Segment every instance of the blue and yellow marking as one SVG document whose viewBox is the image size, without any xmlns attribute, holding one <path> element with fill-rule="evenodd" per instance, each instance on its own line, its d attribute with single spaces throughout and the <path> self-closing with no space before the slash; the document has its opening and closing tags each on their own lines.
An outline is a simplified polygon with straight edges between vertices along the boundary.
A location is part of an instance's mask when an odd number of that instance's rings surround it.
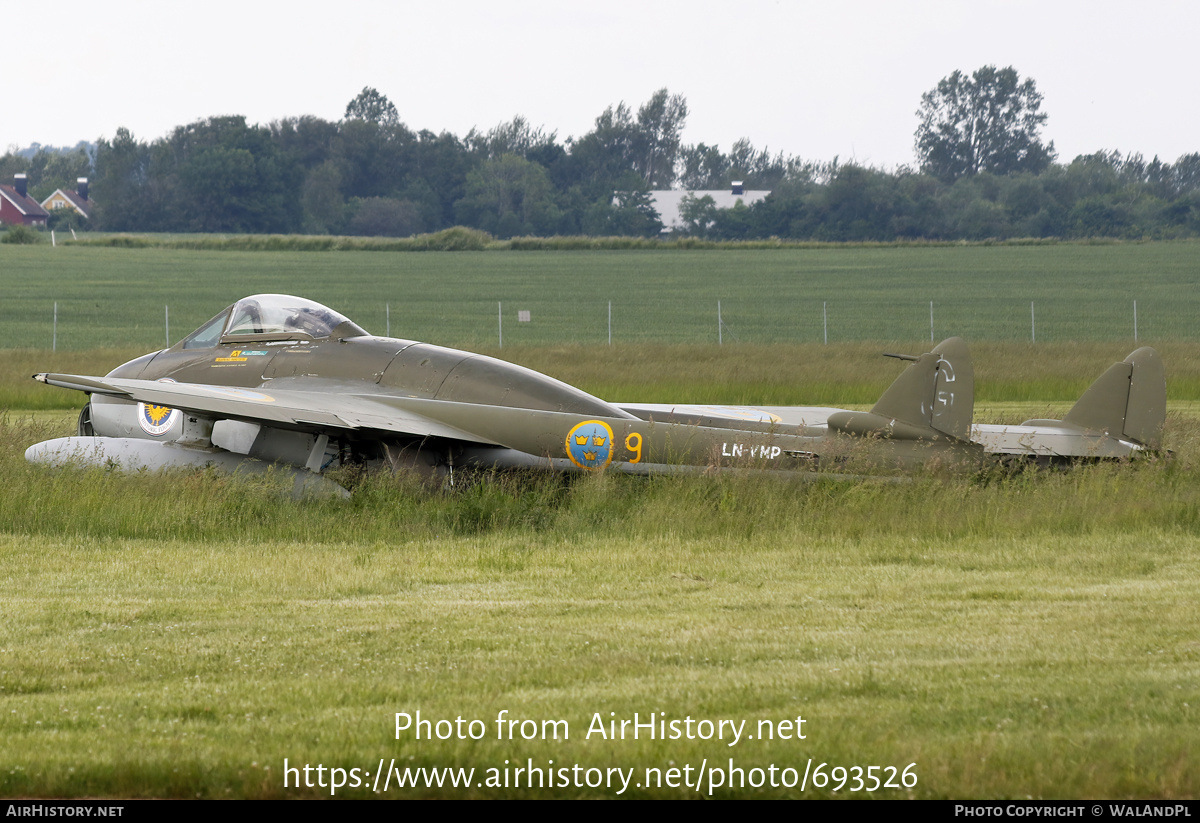
<svg viewBox="0 0 1200 823">
<path fill-rule="evenodd" d="M 166 406 L 138 402 L 138 422 L 143 431 L 153 436 L 160 436 L 168 432 L 179 416 L 178 411 Z"/>
<path fill-rule="evenodd" d="M 603 468 L 611 462 L 613 455 L 613 433 L 609 425 L 601 421 L 589 420 L 575 425 L 568 434 L 565 442 L 567 454 L 573 463 L 582 468 L 591 470 Z"/>
</svg>

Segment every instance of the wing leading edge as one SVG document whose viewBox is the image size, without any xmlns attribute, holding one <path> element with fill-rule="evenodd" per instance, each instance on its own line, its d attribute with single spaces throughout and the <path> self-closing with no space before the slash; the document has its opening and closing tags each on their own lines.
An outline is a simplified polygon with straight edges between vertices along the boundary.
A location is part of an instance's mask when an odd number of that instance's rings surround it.
<svg viewBox="0 0 1200 823">
<path fill-rule="evenodd" d="M 103 378 L 56 374 L 38 374 L 35 379 L 48 384 L 127 400 L 175 408 L 196 414 L 303 431 L 341 430 L 345 431 L 368 430 L 419 437 L 438 437 L 486 445 L 496 445 L 492 440 L 389 403 L 390 395 L 361 394 L 362 383 L 353 384 L 354 392 L 344 393 L 329 390 L 319 391 L 296 389 L 248 389 L 224 386 L 164 382 L 122 378 Z"/>
</svg>

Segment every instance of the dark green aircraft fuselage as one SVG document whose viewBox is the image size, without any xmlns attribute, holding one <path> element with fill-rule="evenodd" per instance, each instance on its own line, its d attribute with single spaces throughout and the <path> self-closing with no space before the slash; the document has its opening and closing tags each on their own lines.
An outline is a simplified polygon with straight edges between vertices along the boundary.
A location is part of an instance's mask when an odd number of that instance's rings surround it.
<svg viewBox="0 0 1200 823">
<path fill-rule="evenodd" d="M 26 459 L 49 464 L 70 460 L 153 468 L 212 464 L 235 469 L 245 464 L 284 464 L 306 479 L 345 462 L 442 473 L 463 465 L 591 471 L 608 468 L 634 473 L 741 468 L 771 471 L 829 469 L 860 473 L 928 465 L 979 466 L 988 455 L 1037 460 L 1117 458 L 1160 448 L 1166 396 L 1161 361 L 1152 349 L 1141 348 L 1107 370 L 1062 420 L 1034 420 L 1016 427 L 973 423 L 973 369 L 965 342 L 952 337 L 920 356 L 900 355 L 910 363 L 870 411 L 806 407 L 762 407 L 611 403 L 549 376 L 491 357 L 415 341 L 376 337 L 328 307 L 289 295 L 255 295 L 236 302 L 173 347 L 129 361 L 103 378 L 53 374 L 34 375 L 42 381 L 92 395 L 80 418 L 80 435 L 30 446 Z"/>
</svg>

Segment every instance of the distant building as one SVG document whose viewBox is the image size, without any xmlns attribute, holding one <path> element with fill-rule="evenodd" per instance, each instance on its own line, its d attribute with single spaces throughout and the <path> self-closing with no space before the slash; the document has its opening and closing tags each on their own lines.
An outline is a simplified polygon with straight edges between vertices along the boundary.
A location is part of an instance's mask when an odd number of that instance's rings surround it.
<svg viewBox="0 0 1200 823">
<path fill-rule="evenodd" d="M 49 215 L 37 202 L 27 196 L 27 180 L 25 174 L 16 174 L 12 186 L 0 184 L 0 223 L 11 225 L 45 226 Z"/>
<path fill-rule="evenodd" d="M 72 192 L 58 189 L 41 203 L 41 207 L 48 212 L 66 208 L 73 209 L 84 217 L 90 219 L 93 213 L 94 205 L 88 196 L 88 178 L 78 178 L 76 190 Z"/>
<path fill-rule="evenodd" d="M 680 205 L 685 196 L 690 195 L 698 199 L 708 196 L 712 198 L 717 209 L 731 209 L 739 202 L 749 206 L 764 199 L 770 194 L 770 190 L 745 190 L 740 181 L 734 181 L 729 189 L 717 190 L 670 190 L 650 191 L 650 197 L 664 227 L 664 231 L 677 231 L 687 227 L 680 215 Z"/>
</svg>

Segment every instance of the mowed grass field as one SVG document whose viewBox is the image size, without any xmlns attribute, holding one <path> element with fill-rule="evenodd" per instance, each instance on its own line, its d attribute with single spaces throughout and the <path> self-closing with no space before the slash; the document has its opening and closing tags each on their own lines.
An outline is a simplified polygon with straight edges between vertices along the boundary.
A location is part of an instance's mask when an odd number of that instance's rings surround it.
<svg viewBox="0 0 1200 823">
<path fill-rule="evenodd" d="M 293 293 L 322 302 L 353 318 L 371 332 L 455 346 L 497 345 L 502 308 L 504 345 L 607 344 L 611 301 L 613 343 L 718 343 L 718 300 L 724 342 L 765 344 L 870 341 L 929 341 L 931 301 L 935 339 L 958 335 L 970 341 L 1134 341 L 1134 300 L 1139 341 L 1200 340 L 1195 319 L 1200 313 L 1200 242 L 1166 244 L 796 249 L 760 251 L 479 252 L 475 253 L 227 252 L 0 245 L 0 288 L 7 316 L 0 326 L 0 348 L 56 348 L 70 350 L 129 345 L 145 349 L 165 345 L 168 318 L 172 343 L 242 296 L 265 292 Z M 518 322 L 519 311 L 530 311 L 530 323 Z"/>
<path fill-rule="evenodd" d="M 343 769 L 337 797 L 1193 797 L 1200 793 L 1197 710 L 1200 706 L 1200 410 L 1197 342 L 1185 334 L 1150 341 L 1164 354 L 1171 398 L 1166 438 L 1175 458 L 1048 472 L 916 476 L 911 482 L 714 476 L 664 478 L 515 476 L 470 478 L 453 489 L 429 490 L 404 477 L 361 478 L 350 501 L 296 502 L 271 478 L 254 482 L 201 473 L 123 475 L 102 470 L 49 473 L 22 460 L 28 444 L 70 432 L 81 397 L 34 384 L 26 375 L 41 369 L 101 373 L 158 342 L 112 339 L 105 350 L 8 350 L 0 382 L 8 410 L 0 421 L 0 609 L 0 794 L 7 796 L 330 797 L 331 767 Z M 502 355 L 615 399 L 869 405 L 901 368 L 873 343 L 751 340 L 725 345 L 620 341 L 610 349 L 580 340 L 506 344 Z M 1007 422 L 1063 412 L 1088 382 L 1135 344 L 1101 329 L 1079 341 L 972 340 L 978 387 L 977 420 Z M 269 273 L 237 293 L 212 293 L 191 329 L 244 292 L 285 291 L 311 295 L 382 331 L 332 295 Z M 363 255 L 323 260 L 467 269 L 493 257 L 539 265 L 540 255 Z M 595 724 L 632 719 L 679 721 L 679 739 L 607 739 Z M 396 735 L 396 712 L 463 722 L 464 739 L 416 739 L 411 728 Z M 277 256 L 173 253 L 180 265 L 275 267 Z M 475 768 L 468 786 L 427 785 L 433 768 Z M 1193 246 L 1116 247 L 1147 253 L 1157 269 Z M 929 339 L 919 330 L 878 334 L 916 354 Z M 141 279 L 115 303 L 160 302 Z M 455 327 L 436 342 L 470 346 L 470 333 Z M 691 264 L 710 272 L 728 252 L 707 252 Z M 114 250 L 38 249 L 33 254 L 104 255 Z M 187 277 L 168 290 L 182 307 L 193 282 Z M 421 785 L 397 789 L 393 766 Z M 746 722 L 735 744 L 721 721 Z M 381 761 L 392 782 L 372 789 Z M 534 724 L 497 727 L 499 714 Z M 614 253 L 615 270 L 634 265 Z"/>
</svg>

